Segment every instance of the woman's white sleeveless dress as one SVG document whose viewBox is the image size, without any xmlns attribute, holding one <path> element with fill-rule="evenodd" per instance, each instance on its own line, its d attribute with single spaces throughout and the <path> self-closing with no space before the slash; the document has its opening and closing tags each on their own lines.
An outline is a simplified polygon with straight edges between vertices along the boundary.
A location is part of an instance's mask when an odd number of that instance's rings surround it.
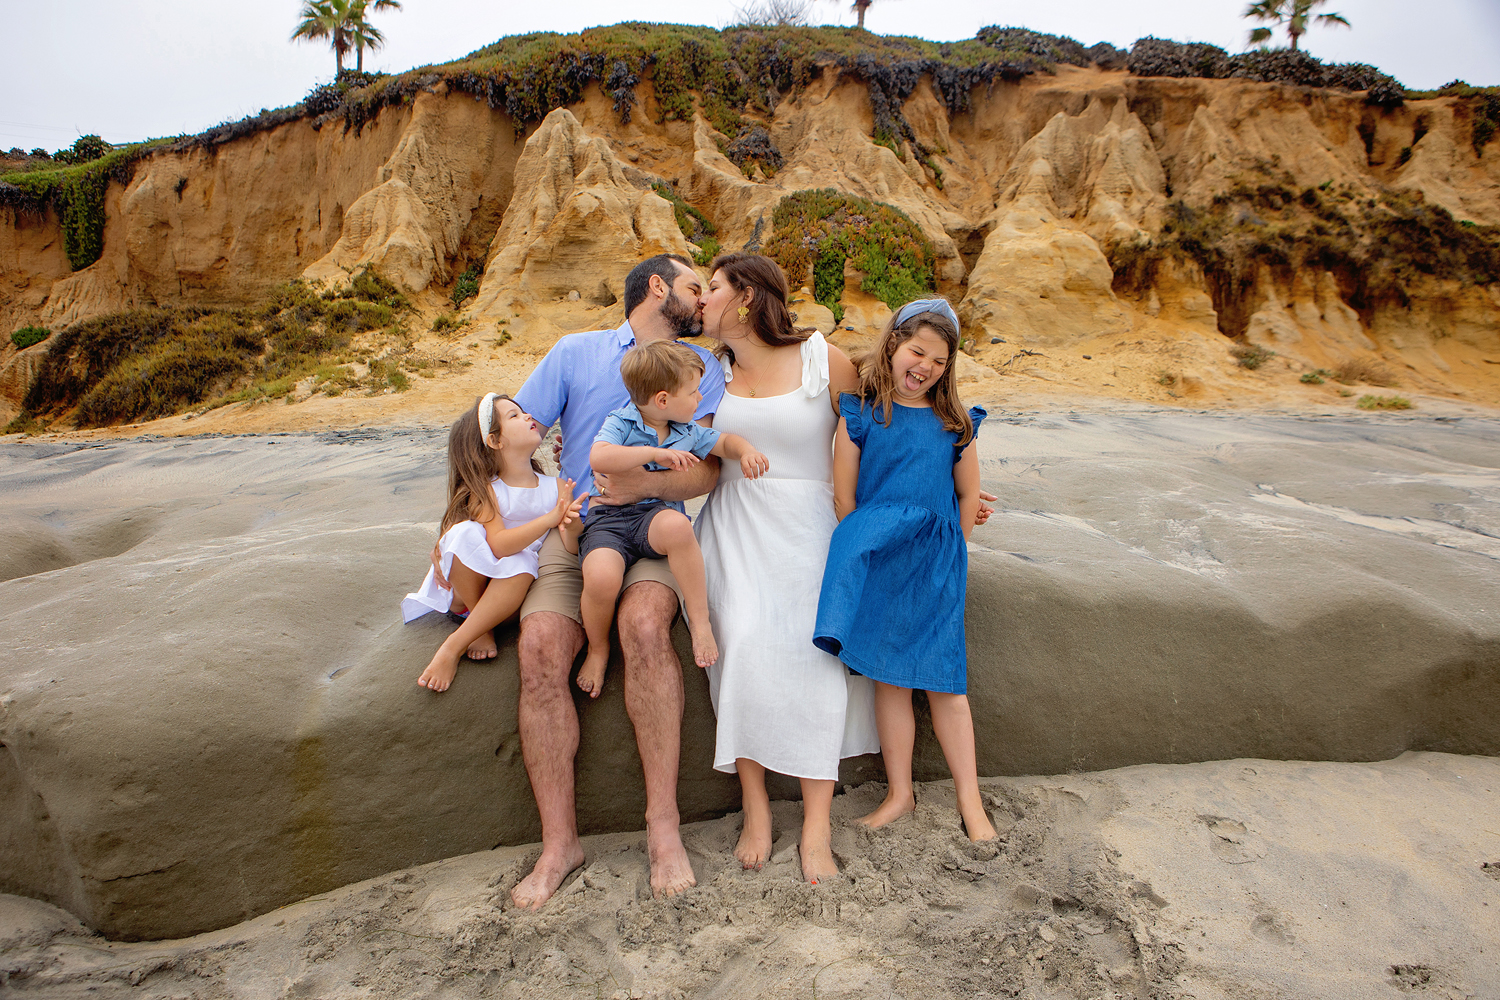
<svg viewBox="0 0 1500 1000">
<path fill-rule="evenodd" d="M 734 772 L 736 758 L 749 758 L 774 771 L 802 778 L 837 779 L 840 758 L 879 751 L 871 681 L 849 673 L 838 659 L 817 649 L 812 641 L 822 574 L 835 522 L 832 488 L 832 442 L 838 420 L 829 403 L 827 343 L 819 333 L 802 343 L 803 381 L 801 388 L 776 397 L 748 398 L 726 393 L 714 418 L 714 429 L 743 436 L 769 458 L 769 473 L 754 482 L 744 478 L 737 462 L 727 462 L 695 525 L 706 566 L 710 617 L 721 655 L 707 673 L 717 719 L 716 770 Z"/>
<path fill-rule="evenodd" d="M 476 521 L 466 520 L 452 525 L 439 541 L 440 563 L 445 577 L 449 575 L 454 558 L 468 568 L 490 579 L 503 579 L 524 574 L 537 577 L 539 553 L 545 534 L 522 551 L 498 559 L 489 546 L 484 526 Z M 555 508 L 558 501 L 558 483 L 556 477 L 538 476 L 538 486 L 531 488 L 511 487 L 497 477 L 491 484 L 504 527 L 511 528 L 522 525 Z M 403 619 L 407 623 L 431 611 L 446 613 L 451 606 L 454 591 L 438 588 L 433 572 L 431 568 L 418 591 L 407 595 L 402 604 Z"/>
</svg>

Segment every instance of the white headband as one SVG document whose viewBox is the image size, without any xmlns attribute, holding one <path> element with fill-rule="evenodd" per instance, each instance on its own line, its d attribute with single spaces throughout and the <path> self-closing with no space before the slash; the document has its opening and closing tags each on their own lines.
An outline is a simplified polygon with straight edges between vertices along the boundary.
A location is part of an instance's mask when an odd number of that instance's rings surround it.
<svg viewBox="0 0 1500 1000">
<path fill-rule="evenodd" d="M 479 405 L 477 414 L 483 438 L 486 442 L 491 433 L 493 418 L 493 405 L 499 394 L 494 392 L 490 392 L 484 396 Z"/>
</svg>

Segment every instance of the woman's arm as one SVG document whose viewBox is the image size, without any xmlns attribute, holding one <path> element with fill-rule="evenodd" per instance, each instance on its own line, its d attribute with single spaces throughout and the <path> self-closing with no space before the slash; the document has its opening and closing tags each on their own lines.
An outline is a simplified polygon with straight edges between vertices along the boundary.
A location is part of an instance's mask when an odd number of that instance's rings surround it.
<svg viewBox="0 0 1500 1000">
<path fill-rule="evenodd" d="M 859 377 L 856 366 L 840 349 L 830 344 L 828 348 L 829 376 L 829 398 L 835 414 L 839 412 L 839 397 L 841 393 L 858 393 Z"/>
<path fill-rule="evenodd" d="M 959 521 L 966 540 L 970 537 L 975 524 L 981 501 L 979 460 L 974 440 L 965 448 L 954 467 L 955 490 L 959 506 Z"/>
<path fill-rule="evenodd" d="M 841 416 L 834 440 L 833 475 L 835 513 L 840 522 L 854 510 L 861 449 L 854 444 L 848 435 L 846 421 Z"/>
</svg>

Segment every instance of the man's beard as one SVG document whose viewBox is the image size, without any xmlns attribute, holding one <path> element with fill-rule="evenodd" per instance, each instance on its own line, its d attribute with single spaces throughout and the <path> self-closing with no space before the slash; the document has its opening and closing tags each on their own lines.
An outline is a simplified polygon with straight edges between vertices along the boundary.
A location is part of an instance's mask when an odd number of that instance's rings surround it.
<svg viewBox="0 0 1500 1000">
<path fill-rule="evenodd" d="M 662 304 L 660 314 L 671 329 L 675 338 L 700 336 L 702 330 L 702 325 L 695 302 L 684 302 L 677 294 L 673 288 Z"/>
</svg>

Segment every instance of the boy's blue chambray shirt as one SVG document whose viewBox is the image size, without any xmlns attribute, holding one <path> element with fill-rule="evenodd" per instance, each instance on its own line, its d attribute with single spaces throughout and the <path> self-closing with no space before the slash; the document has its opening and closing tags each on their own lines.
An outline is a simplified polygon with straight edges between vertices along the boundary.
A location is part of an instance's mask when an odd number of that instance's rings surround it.
<svg viewBox="0 0 1500 1000">
<path fill-rule="evenodd" d="M 646 446 L 689 451 L 701 459 L 709 454 L 721 436 L 721 431 L 694 423 L 668 422 L 668 435 L 663 440 L 646 421 L 636 405 L 632 403 L 609 413 L 594 441 L 631 447 Z M 637 502 L 658 502 L 685 514 L 684 502 L 648 498 Z M 648 470 L 663 470 L 665 466 L 653 462 L 644 464 Z"/>
<path fill-rule="evenodd" d="M 618 368 L 625 353 L 637 342 L 628 320 L 617 329 L 575 333 L 561 338 L 551 349 L 515 396 L 515 403 L 545 427 L 562 420 L 563 449 L 560 462 L 563 474 L 575 482 L 574 497 L 584 495 L 592 491 L 592 477 L 588 462 L 590 448 L 607 415 L 631 402 Z M 724 393 L 723 368 L 708 350 L 689 344 L 705 362 L 705 374 L 698 387 L 703 397 L 694 418 L 699 420 L 715 413 Z"/>
</svg>

